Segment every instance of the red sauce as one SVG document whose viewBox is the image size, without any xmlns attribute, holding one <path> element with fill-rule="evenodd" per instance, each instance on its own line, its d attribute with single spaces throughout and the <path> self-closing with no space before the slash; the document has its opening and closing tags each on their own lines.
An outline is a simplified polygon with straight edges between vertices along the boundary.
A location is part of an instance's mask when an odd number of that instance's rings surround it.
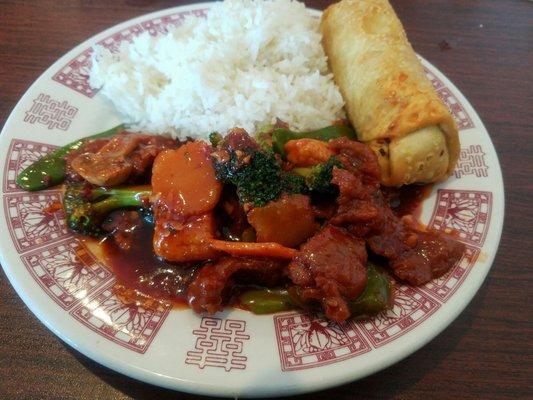
<svg viewBox="0 0 533 400">
<path fill-rule="evenodd" d="M 382 186 L 381 189 L 384 196 L 388 202 L 393 212 L 399 217 L 407 215 L 412 215 L 415 219 L 419 219 L 422 209 L 422 202 L 431 194 L 432 186 L 434 185 L 429 184 L 427 185 L 409 185 L 398 188 L 386 187 Z"/>
<path fill-rule="evenodd" d="M 288 282 L 299 290 L 299 300 L 306 304 L 317 300 L 321 302 L 327 317 L 338 322 L 343 321 L 351 315 L 347 300 L 356 298 L 365 288 L 367 276 L 365 268 L 367 249 L 387 263 L 395 276 L 414 285 L 420 285 L 444 273 L 460 259 L 464 245 L 440 234 L 418 230 L 412 224 L 402 222 L 399 216 L 412 215 L 416 220 L 420 215 L 422 201 L 431 193 L 431 186 L 409 186 L 398 189 L 384 188 L 380 192 L 378 184 L 381 172 L 375 155 L 371 149 L 360 143 L 341 138 L 330 141 L 330 145 L 345 168 L 333 170 L 333 183 L 339 187 L 339 197 L 331 206 L 333 213 L 325 218 L 329 224 L 305 243 L 290 264 L 269 258 L 276 255 L 272 252 L 263 253 L 261 258 L 223 256 L 210 263 L 177 263 L 165 261 L 154 253 L 154 226 L 145 222 L 135 211 L 122 210 L 114 212 L 102 228 L 107 232 L 113 232 L 99 244 L 103 260 L 113 271 L 117 281 L 115 293 L 128 301 L 148 305 L 158 302 L 185 306 L 187 297 L 190 305 L 197 312 L 214 312 L 221 309 L 234 289 L 239 290 L 239 285 L 279 286 Z M 167 152 L 154 164 L 153 173 L 160 167 L 161 179 L 153 190 L 157 193 L 177 193 L 181 199 L 184 193 L 192 195 L 179 204 L 179 212 L 185 215 L 212 215 L 218 202 L 217 212 L 224 212 L 229 217 L 230 225 L 224 224 L 224 218 L 218 218 L 220 232 L 227 232 L 236 221 L 241 234 L 248 228 L 244 208 L 225 199 L 219 202 L 222 187 L 215 179 L 205 146 L 197 149 L 198 163 L 210 170 L 197 179 L 175 175 L 172 180 L 166 180 L 168 168 L 185 163 L 179 170 L 191 170 L 190 157 L 180 153 L 181 148 L 193 152 L 194 143 Z M 260 147 L 243 130 L 234 130 L 228 137 L 226 147 L 236 151 L 246 145 Z M 158 228 L 163 221 L 155 206 L 156 238 L 167 238 L 179 230 L 164 229 L 158 236 Z M 221 242 L 211 239 L 217 236 L 209 230 L 208 240 L 212 246 Z M 224 242 L 226 251 L 237 244 Z M 297 215 L 287 223 L 300 223 Z M 259 238 L 262 234 L 251 218 Z M 173 260 L 191 260 L 189 256 Z M 199 182 L 203 189 L 196 194 Z M 213 191 L 207 190 L 214 185 L 218 185 Z M 310 213 L 312 226 L 315 215 Z M 192 258 L 202 260 L 211 256 Z M 278 241 L 269 235 L 268 240 Z M 288 249 L 293 254 L 298 250 Z"/>
<path fill-rule="evenodd" d="M 165 302 L 169 302 L 176 306 L 186 306 L 186 292 L 189 285 L 195 276 L 200 264 L 196 263 L 170 263 L 156 256 L 153 250 L 153 227 L 146 223 L 141 223 L 132 230 L 131 245 L 128 250 L 122 249 L 110 235 L 101 242 L 101 248 L 105 262 L 112 270 L 117 280 L 117 289 L 121 295 L 131 301 L 142 303 L 155 299 Z M 393 210 L 398 216 L 411 215 L 417 218 L 421 210 L 421 204 L 431 191 L 431 185 L 423 186 L 411 185 L 400 188 L 382 188 L 386 200 L 390 203 Z"/>
<path fill-rule="evenodd" d="M 184 263 L 179 264 L 166 262 L 154 254 L 152 241 L 153 233 L 153 227 L 145 222 L 134 227 L 131 238 L 131 247 L 125 250 L 118 246 L 112 236 L 105 239 L 101 242 L 103 254 L 106 264 L 112 269 L 117 281 L 118 285 L 128 289 L 126 292 L 120 291 L 124 295 L 137 298 L 131 299 L 144 303 L 147 297 L 172 303 L 176 305 L 186 305 L 185 297 L 187 288 L 198 268 L 198 264 Z"/>
</svg>

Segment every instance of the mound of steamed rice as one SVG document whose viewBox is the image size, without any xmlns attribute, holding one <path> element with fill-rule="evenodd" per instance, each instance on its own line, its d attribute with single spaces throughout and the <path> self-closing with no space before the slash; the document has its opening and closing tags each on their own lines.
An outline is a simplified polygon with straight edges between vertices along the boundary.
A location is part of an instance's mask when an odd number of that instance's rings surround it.
<svg viewBox="0 0 533 400">
<path fill-rule="evenodd" d="M 343 116 L 343 100 L 328 71 L 326 57 L 320 42 L 319 20 L 312 17 L 300 2 L 286 0 L 228 0 L 214 5 L 208 12 L 207 18 L 188 17 L 179 27 L 168 30 L 168 34 L 155 37 L 145 33 L 135 38 L 132 43 L 123 43 L 116 54 L 100 46 L 95 50 L 89 83 L 106 97 L 135 129 L 158 134 L 170 133 L 177 138 L 206 139 L 210 132 L 216 131 L 224 133 L 231 127 L 242 127 L 252 133 L 259 128 L 279 118 L 298 130 L 320 128 Z"/>
</svg>

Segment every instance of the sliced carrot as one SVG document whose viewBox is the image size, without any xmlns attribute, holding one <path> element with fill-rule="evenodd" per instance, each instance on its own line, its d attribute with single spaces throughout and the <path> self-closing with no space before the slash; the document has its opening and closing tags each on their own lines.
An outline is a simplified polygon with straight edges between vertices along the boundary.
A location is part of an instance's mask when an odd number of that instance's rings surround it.
<svg viewBox="0 0 533 400">
<path fill-rule="evenodd" d="M 154 195 L 160 194 L 160 199 L 169 209 L 186 216 L 203 214 L 213 210 L 219 199 L 222 189 L 221 183 L 216 180 L 215 173 L 210 157 L 211 147 L 202 141 L 188 142 L 176 150 L 167 150 L 160 153 L 155 159 L 152 171 L 152 184 Z"/>
<path fill-rule="evenodd" d="M 255 243 L 257 242 L 234 242 L 219 240 L 214 240 L 210 241 L 212 249 L 228 253 L 234 256 L 251 257 L 267 257 L 285 259 L 289 260 L 295 257 L 298 252 L 297 250 L 283 246 L 277 243 L 271 242 Z"/>
<path fill-rule="evenodd" d="M 215 225 L 214 209 L 220 198 L 222 187 L 221 183 L 216 180 L 215 173 L 210 157 L 211 148 L 206 142 L 197 141 L 187 143 L 177 149 L 163 151 L 156 157 L 152 170 L 152 190 L 155 198 L 154 205 L 155 227 L 153 241 L 155 254 L 169 261 L 180 262 L 202 260 L 216 257 L 218 253 L 208 245 L 214 237 Z"/>
</svg>

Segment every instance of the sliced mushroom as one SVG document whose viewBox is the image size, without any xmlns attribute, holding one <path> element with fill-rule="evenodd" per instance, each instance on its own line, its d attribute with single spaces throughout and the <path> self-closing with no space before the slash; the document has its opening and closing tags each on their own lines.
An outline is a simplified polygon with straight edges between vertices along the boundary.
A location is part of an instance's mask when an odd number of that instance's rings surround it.
<svg viewBox="0 0 533 400">
<path fill-rule="evenodd" d="M 128 134 L 119 134 L 115 136 L 96 153 L 89 152 L 81 154 L 72 160 L 71 165 L 74 170 L 87 181 L 95 185 L 102 186 L 113 186 L 118 185 L 126 181 L 132 172 L 133 168 L 133 163 L 126 157 L 136 149 L 140 142 L 146 139 L 148 135 L 127 133 Z"/>
<path fill-rule="evenodd" d="M 121 184 L 127 180 L 133 168 L 133 164 L 128 160 L 123 157 L 115 157 L 104 154 L 96 153 L 83 153 L 74 159 L 71 164 L 73 169 L 86 180 L 94 185 L 103 186 L 113 186 Z"/>
</svg>

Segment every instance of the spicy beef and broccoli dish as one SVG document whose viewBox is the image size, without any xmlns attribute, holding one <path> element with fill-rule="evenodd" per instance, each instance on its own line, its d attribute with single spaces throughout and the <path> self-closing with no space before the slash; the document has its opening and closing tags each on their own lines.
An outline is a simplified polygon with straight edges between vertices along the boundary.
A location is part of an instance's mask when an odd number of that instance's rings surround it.
<svg viewBox="0 0 533 400">
<path fill-rule="evenodd" d="M 39 190 L 58 184 L 64 185 L 63 208 L 68 228 L 84 236 L 98 239 L 105 261 L 116 275 L 118 286 L 136 298 L 187 304 L 198 313 L 215 313 L 230 304 L 260 314 L 292 309 L 301 309 L 322 313 L 333 321 L 376 314 L 392 305 L 395 281 L 416 285 L 421 285 L 447 272 L 461 257 L 465 246 L 449 236 L 424 229 L 410 214 L 424 191 L 422 187 L 385 188 L 380 185 L 381 172 L 376 153 L 367 145 L 357 141 L 351 128 L 342 122 L 312 132 L 294 132 L 280 121 L 251 135 L 243 129 L 235 128 L 224 134 L 212 133 L 209 142 L 200 140 L 181 142 L 167 137 L 128 132 L 121 127 L 66 145 L 38 161 L 19 174 L 18 184 L 28 190 Z"/>
</svg>

